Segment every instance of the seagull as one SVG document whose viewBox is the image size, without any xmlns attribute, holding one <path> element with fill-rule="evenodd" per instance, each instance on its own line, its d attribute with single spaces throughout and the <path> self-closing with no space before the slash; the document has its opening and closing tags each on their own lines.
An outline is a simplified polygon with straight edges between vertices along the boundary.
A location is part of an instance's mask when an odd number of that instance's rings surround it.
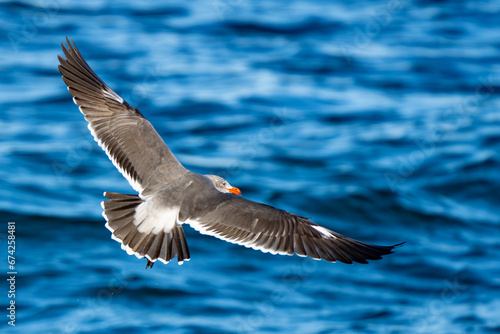
<svg viewBox="0 0 500 334">
<path fill-rule="evenodd" d="M 151 124 L 138 109 L 133 107 L 112 90 L 97 76 L 84 59 L 73 41 L 66 38 L 67 47 L 62 43 L 62 50 L 66 58 L 58 56 L 60 64 L 58 68 L 70 94 L 88 123 L 88 127 L 95 140 L 106 153 L 115 166 L 139 195 L 103 192 L 107 200 L 101 203 L 107 228 L 112 232 L 112 236 L 128 254 L 147 259 L 146 270 L 158 260 L 166 264 L 176 257 L 179 265 L 191 258 L 183 228 L 186 223 L 199 232 L 236 244 L 273 254 L 306 256 L 316 260 L 323 259 L 329 262 L 360 263 L 380 259 L 402 243 L 391 246 L 380 246 L 361 242 L 347 237 L 312 222 L 307 218 L 241 197 L 241 191 L 220 176 L 199 174 L 186 169 L 178 160 Z"/>
</svg>

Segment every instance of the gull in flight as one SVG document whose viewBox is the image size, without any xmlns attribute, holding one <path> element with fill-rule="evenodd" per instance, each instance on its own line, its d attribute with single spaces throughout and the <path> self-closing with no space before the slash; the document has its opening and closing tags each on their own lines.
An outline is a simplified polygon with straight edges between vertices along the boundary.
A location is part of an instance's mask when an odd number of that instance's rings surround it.
<svg viewBox="0 0 500 334">
<path fill-rule="evenodd" d="M 128 253 L 147 260 L 146 268 L 151 267 L 158 260 L 166 264 L 176 256 L 179 264 L 191 259 L 183 228 L 186 223 L 201 233 L 210 235 L 235 244 L 274 254 L 307 256 L 314 259 L 323 259 L 330 262 L 365 263 L 369 260 L 378 260 L 384 255 L 392 253 L 394 246 L 381 246 L 360 242 L 318 225 L 305 218 L 277 208 L 245 199 L 238 188 L 232 186 L 220 176 L 199 174 L 186 169 L 177 159 L 147 119 L 106 85 L 92 70 L 74 44 L 66 37 L 67 47 L 61 44 L 65 58 L 58 56 L 60 63 L 58 67 L 64 81 L 75 103 L 88 122 L 88 128 L 96 141 L 138 194 L 134 195 L 109 192 L 103 194 L 108 200 L 102 202 L 103 215 L 107 222 L 106 226 L 112 233 L 112 238 L 120 243 L 122 248 Z"/>
</svg>

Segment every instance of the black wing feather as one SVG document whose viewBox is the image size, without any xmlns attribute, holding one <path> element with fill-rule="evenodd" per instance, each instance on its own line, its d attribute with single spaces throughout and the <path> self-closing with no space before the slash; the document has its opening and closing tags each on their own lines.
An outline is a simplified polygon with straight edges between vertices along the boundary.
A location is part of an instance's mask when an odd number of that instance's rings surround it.
<svg viewBox="0 0 500 334">
<path fill-rule="evenodd" d="M 95 139 L 106 152 L 115 165 L 135 189 L 145 195 L 156 190 L 155 186 L 160 186 L 166 181 L 177 178 L 186 171 L 173 154 L 152 126 L 137 109 L 132 107 L 110 88 L 97 76 L 84 59 L 75 45 L 67 39 L 67 47 L 62 44 L 62 49 L 66 59 L 58 56 L 60 62 L 59 69 L 74 101 L 89 123 L 89 128 Z"/>
<path fill-rule="evenodd" d="M 367 260 L 378 260 L 384 255 L 392 253 L 393 248 L 400 245 L 388 246 L 379 246 L 361 242 L 347 237 L 318 225 L 303 217 L 298 216 L 288 212 L 231 195 L 221 193 L 214 190 L 209 201 L 212 205 L 202 211 L 195 217 L 190 217 L 187 222 L 201 233 L 211 235 L 227 241 L 265 252 L 276 254 L 307 256 L 316 259 L 323 259 L 330 262 L 339 261 L 345 263 L 367 263 Z"/>
</svg>

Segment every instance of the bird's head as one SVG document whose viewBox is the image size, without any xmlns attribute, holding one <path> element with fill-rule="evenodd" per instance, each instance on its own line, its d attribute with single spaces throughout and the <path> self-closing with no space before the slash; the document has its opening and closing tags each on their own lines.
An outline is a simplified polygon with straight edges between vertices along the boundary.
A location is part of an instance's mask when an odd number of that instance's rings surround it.
<svg viewBox="0 0 500 334">
<path fill-rule="evenodd" d="M 241 196 L 241 191 L 237 188 L 230 185 L 226 180 L 219 176 L 215 175 L 204 175 L 207 177 L 212 181 L 216 189 L 223 193 L 231 193 L 236 195 Z"/>
</svg>

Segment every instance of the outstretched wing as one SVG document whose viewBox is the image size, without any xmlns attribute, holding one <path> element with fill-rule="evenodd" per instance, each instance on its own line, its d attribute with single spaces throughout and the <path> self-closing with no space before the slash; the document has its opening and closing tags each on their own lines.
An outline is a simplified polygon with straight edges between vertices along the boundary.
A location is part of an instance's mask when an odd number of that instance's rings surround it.
<svg viewBox="0 0 500 334">
<path fill-rule="evenodd" d="M 89 123 L 88 127 L 97 142 L 105 151 L 116 167 L 136 190 L 142 194 L 153 191 L 154 186 L 177 178 L 186 171 L 173 154 L 149 122 L 138 110 L 133 108 L 102 81 L 93 71 L 86 62 L 75 45 L 66 38 L 67 48 L 62 44 L 62 49 L 67 59 L 57 56 L 60 62 L 59 69 L 74 101 Z"/>
<path fill-rule="evenodd" d="M 349 264 L 354 262 L 365 263 L 369 260 L 381 259 L 381 256 L 392 253 L 392 249 L 400 244 L 392 246 L 380 246 L 364 243 L 347 237 L 311 222 L 307 218 L 301 217 L 279 209 L 223 193 L 213 192 L 206 209 L 202 210 L 187 220 L 190 225 L 201 233 L 214 236 L 232 243 L 274 254 L 308 256 L 314 259 L 323 259 L 330 262 L 338 261 Z"/>
</svg>

